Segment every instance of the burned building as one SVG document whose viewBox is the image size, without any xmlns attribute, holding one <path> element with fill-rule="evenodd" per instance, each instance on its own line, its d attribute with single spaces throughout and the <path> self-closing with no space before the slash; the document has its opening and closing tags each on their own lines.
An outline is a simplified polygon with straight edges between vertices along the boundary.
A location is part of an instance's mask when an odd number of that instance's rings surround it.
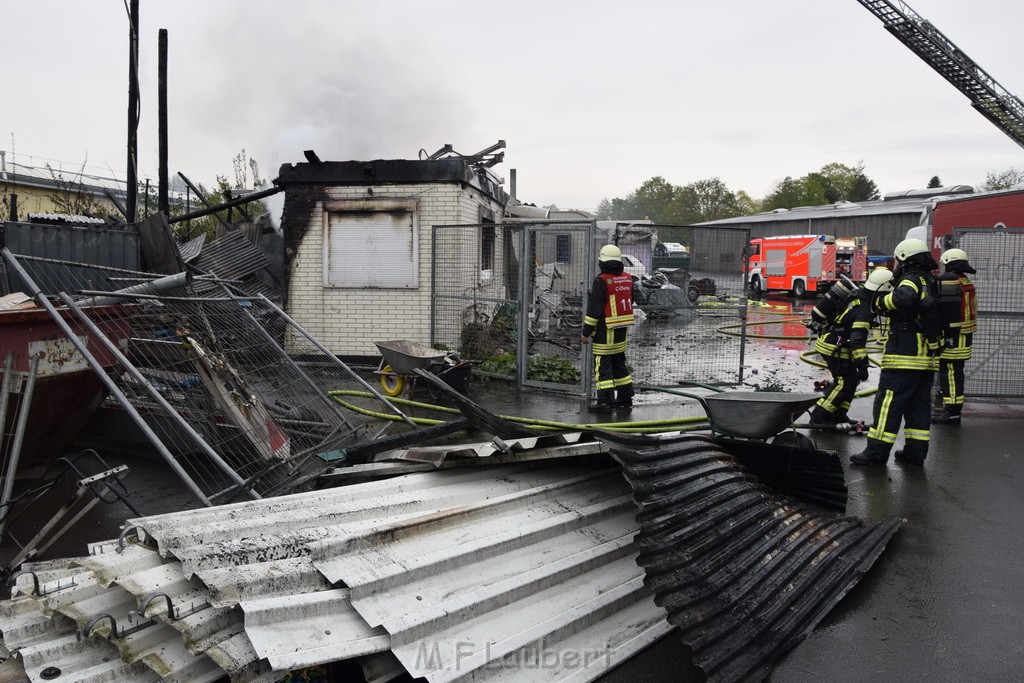
<svg viewBox="0 0 1024 683">
<path fill-rule="evenodd" d="M 430 339 L 433 226 L 499 222 L 510 196 L 500 187 L 501 179 L 469 157 L 436 159 L 326 162 L 313 161 L 282 166 L 277 182 L 286 192 L 281 224 L 284 235 L 288 312 L 337 355 L 374 355 L 373 341 L 402 338 L 424 340 Z M 479 271 L 478 280 L 487 285 L 499 256 L 485 232 L 467 232 L 467 241 L 456 249 Z"/>
</svg>

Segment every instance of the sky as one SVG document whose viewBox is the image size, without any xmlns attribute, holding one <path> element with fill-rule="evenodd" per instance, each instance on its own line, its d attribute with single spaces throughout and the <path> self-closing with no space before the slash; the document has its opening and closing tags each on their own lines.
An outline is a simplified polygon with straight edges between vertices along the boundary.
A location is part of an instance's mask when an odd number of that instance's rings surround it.
<svg viewBox="0 0 1024 683">
<path fill-rule="evenodd" d="M 515 168 L 518 198 L 525 203 L 592 210 L 604 199 L 625 196 L 656 175 L 677 186 L 717 176 L 731 189 L 762 199 L 784 177 L 799 177 L 834 162 L 862 167 L 883 194 L 924 187 L 934 175 L 945 185 L 980 185 L 989 172 L 1024 168 L 1024 150 L 969 105 L 969 100 L 883 28 L 882 22 L 856 0 L 739 0 L 711 3 L 692 0 L 523 0 L 501 3 L 484 0 L 180 0 L 140 3 L 140 85 L 139 174 L 158 178 L 157 31 L 168 30 L 168 139 L 170 172 L 210 186 L 218 174 L 234 179 L 232 160 L 243 150 L 258 163 L 263 177 L 275 178 L 281 165 L 304 162 L 303 150 L 313 149 L 323 161 L 411 159 L 449 145 L 470 155 L 505 139 L 505 159 L 493 170 L 507 181 Z M 127 0 L 7 0 L 0 11 L 4 74 L 0 100 L 0 148 L 20 163 L 124 177 L 127 164 L 128 16 Z M 1018 44 L 1024 4 L 1018 0 L 912 0 L 911 9 L 928 20 L 1008 91 L 1024 99 L 1024 65 Z"/>
</svg>

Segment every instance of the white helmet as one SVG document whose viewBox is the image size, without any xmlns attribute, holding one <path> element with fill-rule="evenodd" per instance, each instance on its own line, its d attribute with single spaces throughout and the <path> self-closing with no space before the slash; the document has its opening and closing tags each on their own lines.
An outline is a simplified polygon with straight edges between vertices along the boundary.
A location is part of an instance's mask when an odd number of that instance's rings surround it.
<svg viewBox="0 0 1024 683">
<path fill-rule="evenodd" d="M 945 265 L 955 261 L 968 261 L 968 256 L 966 252 L 961 249 L 954 248 L 943 252 L 940 258 L 940 263 Z"/>
<path fill-rule="evenodd" d="M 893 273 L 886 268 L 878 267 L 873 270 L 864 284 L 865 289 L 875 292 L 887 292 L 892 290 L 891 280 L 893 279 Z"/>
<path fill-rule="evenodd" d="M 621 250 L 615 245 L 609 244 L 602 247 L 599 254 L 599 262 L 614 261 L 621 261 Z"/>
<path fill-rule="evenodd" d="M 893 253 L 896 259 L 902 262 L 915 255 L 929 252 L 928 248 L 923 240 L 916 238 L 908 238 L 897 244 Z"/>
</svg>

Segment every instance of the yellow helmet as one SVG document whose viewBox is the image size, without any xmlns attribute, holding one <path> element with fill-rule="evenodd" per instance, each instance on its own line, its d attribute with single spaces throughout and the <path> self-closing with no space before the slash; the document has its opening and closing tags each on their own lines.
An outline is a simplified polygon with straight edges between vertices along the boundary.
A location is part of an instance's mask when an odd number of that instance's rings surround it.
<svg viewBox="0 0 1024 683">
<path fill-rule="evenodd" d="M 621 261 L 621 251 L 615 244 L 607 244 L 601 248 L 599 255 L 599 262 L 614 261 Z"/>
</svg>

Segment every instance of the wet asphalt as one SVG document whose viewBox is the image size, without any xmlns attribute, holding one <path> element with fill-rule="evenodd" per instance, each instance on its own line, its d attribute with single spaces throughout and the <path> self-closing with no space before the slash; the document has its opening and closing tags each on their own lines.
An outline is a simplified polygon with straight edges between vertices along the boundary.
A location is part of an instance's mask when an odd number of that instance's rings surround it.
<svg viewBox="0 0 1024 683">
<path fill-rule="evenodd" d="M 869 571 L 802 643 L 777 663 L 768 680 L 778 683 L 796 681 L 1003 681 L 1024 679 L 1024 415 L 1024 406 L 968 402 L 961 426 L 933 425 L 929 456 L 923 468 L 907 469 L 892 462 L 886 467 L 849 467 L 847 456 L 864 448 L 864 436 L 817 432 L 816 446 L 843 454 L 849 491 L 848 514 L 871 519 L 899 517 L 907 520 Z M 469 396 L 497 413 L 576 423 L 597 421 L 580 400 L 547 393 L 509 391 L 474 382 Z M 145 516 L 199 505 L 157 458 L 121 455 L 117 462 L 126 462 L 133 472 L 127 481 L 135 504 Z M 683 647 L 671 634 L 602 677 L 603 683 L 631 683 L 696 680 L 687 670 Z M 117 502 L 96 508 L 46 554 L 52 558 L 86 554 L 86 542 L 116 537 L 122 521 L 135 515 Z M 643 391 L 631 416 L 611 415 L 604 420 L 644 420 L 701 414 L 694 401 L 652 391 Z M 50 514 L 46 511 L 12 525 L 21 539 Z M 850 416 L 870 422 L 871 398 L 856 399 Z M 14 551 L 8 539 L 0 550 L 0 559 L 8 560 Z M 75 493 L 71 488 L 57 492 L 56 505 Z M 808 386 L 794 386 L 792 391 L 809 391 Z"/>
</svg>

